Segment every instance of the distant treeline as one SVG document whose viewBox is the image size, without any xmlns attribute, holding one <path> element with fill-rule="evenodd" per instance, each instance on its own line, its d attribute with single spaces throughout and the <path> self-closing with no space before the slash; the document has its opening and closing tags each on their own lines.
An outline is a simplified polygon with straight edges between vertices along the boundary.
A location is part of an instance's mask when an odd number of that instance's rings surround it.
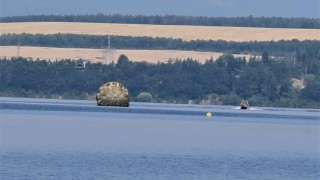
<svg viewBox="0 0 320 180">
<path fill-rule="evenodd" d="M 132 62 L 125 55 L 121 55 L 117 63 L 106 65 L 99 63 L 87 63 L 84 70 L 79 70 L 74 67 L 82 60 L 73 61 L 65 60 L 52 62 L 44 60 L 30 60 L 23 58 L 0 59 L 0 96 L 13 96 L 51 98 L 93 99 L 96 91 L 101 85 L 109 81 L 117 81 L 123 84 L 128 88 L 131 100 L 135 101 L 139 93 L 148 92 L 153 96 L 154 102 L 187 103 L 189 99 L 198 102 L 202 101 L 213 104 L 238 105 L 242 99 L 246 99 L 254 106 L 308 107 L 313 108 L 320 108 L 320 49 L 312 50 L 298 51 L 294 57 L 286 57 L 282 59 L 275 59 L 263 52 L 261 61 L 252 57 L 248 62 L 243 59 L 228 55 L 221 56 L 216 61 L 208 60 L 203 64 L 191 59 L 172 61 L 165 63 L 150 64 L 145 62 Z M 304 79 L 306 87 L 301 90 L 293 89 L 292 84 L 292 78 Z"/>
<path fill-rule="evenodd" d="M 224 26 L 247 27 L 255 27 L 278 28 L 297 28 L 320 29 L 320 18 L 293 18 L 271 17 L 255 17 L 251 16 L 243 17 L 215 17 L 193 16 L 163 15 L 165 16 L 157 15 L 152 16 L 134 15 L 119 15 L 121 14 L 108 15 L 100 14 L 92 15 L 86 14 L 88 15 L 39 15 L 19 16 L 1 17 L 0 22 L 77 22 L 112 23 L 144 24 L 171 25 L 185 25 L 208 26 Z"/>
<path fill-rule="evenodd" d="M 230 53 L 249 53 L 253 54 L 257 53 L 260 54 L 267 51 L 274 56 L 283 56 L 289 53 L 295 52 L 299 49 L 318 49 L 320 46 L 320 41 L 314 40 L 304 40 L 306 41 L 292 40 L 269 41 L 261 42 L 256 41 L 244 42 L 238 42 L 219 40 L 201 40 L 183 41 L 182 39 L 162 38 L 142 37 L 120 36 L 111 36 L 111 47 L 118 49 L 156 49 L 183 50 L 206 51 Z M 22 33 L 24 34 L 4 34 L 0 35 L 0 46 L 17 46 L 19 41 L 21 46 L 33 46 L 50 47 L 73 48 L 105 48 L 108 43 L 108 36 L 104 35 L 87 35 L 65 34 L 55 34 L 51 35 L 37 34 L 34 35 Z"/>
</svg>

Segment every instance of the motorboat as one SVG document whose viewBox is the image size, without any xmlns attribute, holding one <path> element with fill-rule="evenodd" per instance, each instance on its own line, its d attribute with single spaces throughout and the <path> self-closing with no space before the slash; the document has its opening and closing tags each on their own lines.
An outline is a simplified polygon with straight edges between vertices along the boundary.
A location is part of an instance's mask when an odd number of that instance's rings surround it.
<svg viewBox="0 0 320 180">
<path fill-rule="evenodd" d="M 240 104 L 240 109 L 248 109 L 249 107 L 249 102 L 246 100 L 242 100 Z"/>
</svg>

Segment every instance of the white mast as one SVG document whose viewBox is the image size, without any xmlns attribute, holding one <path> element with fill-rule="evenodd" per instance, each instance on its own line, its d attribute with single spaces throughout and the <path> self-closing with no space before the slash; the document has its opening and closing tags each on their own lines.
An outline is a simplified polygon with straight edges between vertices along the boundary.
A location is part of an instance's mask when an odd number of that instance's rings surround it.
<svg viewBox="0 0 320 180">
<path fill-rule="evenodd" d="M 105 51 L 105 56 L 104 54 L 105 58 L 104 56 L 105 60 L 105 64 L 115 63 L 114 62 L 114 57 L 115 49 L 112 49 L 111 46 L 110 35 L 108 35 L 108 45 Z"/>
</svg>

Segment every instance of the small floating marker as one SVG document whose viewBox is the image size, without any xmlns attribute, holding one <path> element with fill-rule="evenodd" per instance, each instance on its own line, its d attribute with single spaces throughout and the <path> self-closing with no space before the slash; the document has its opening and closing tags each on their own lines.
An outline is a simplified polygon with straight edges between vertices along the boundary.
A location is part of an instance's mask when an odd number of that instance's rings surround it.
<svg viewBox="0 0 320 180">
<path fill-rule="evenodd" d="M 211 112 L 207 112 L 206 115 L 209 119 L 212 115 Z"/>
</svg>

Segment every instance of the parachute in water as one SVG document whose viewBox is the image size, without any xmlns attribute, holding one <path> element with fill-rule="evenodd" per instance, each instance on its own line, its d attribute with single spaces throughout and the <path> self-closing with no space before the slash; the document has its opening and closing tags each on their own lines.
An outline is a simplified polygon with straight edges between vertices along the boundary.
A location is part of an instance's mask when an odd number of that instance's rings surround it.
<svg viewBox="0 0 320 180">
<path fill-rule="evenodd" d="M 100 87 L 97 91 L 96 96 L 97 105 L 100 106 L 119 106 L 128 107 L 129 105 L 129 95 L 128 91 L 121 83 L 115 82 L 108 82 Z"/>
</svg>

